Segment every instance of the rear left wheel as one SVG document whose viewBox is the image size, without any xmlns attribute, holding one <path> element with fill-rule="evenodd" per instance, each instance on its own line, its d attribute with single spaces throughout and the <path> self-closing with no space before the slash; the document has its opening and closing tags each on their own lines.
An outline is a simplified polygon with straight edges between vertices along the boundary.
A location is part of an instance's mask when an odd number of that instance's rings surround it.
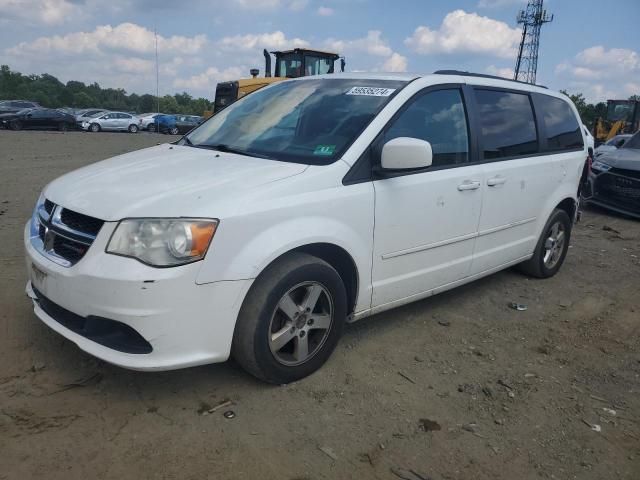
<svg viewBox="0 0 640 480">
<path fill-rule="evenodd" d="M 322 259 L 301 253 L 292 253 L 276 261 L 256 279 L 242 305 L 233 337 L 232 355 L 245 370 L 260 379 L 271 383 L 284 384 L 306 377 L 321 367 L 330 356 L 338 342 L 347 314 L 347 299 L 345 287 L 337 271 Z"/>
<path fill-rule="evenodd" d="M 9 128 L 14 131 L 18 131 L 22 129 L 22 122 L 19 121 L 19 120 L 15 120 L 11 122 L 10 121 Z"/>
<path fill-rule="evenodd" d="M 178 135 L 179 131 L 177 127 L 172 127 L 169 131 L 170 134 L 173 135 Z"/>
<path fill-rule="evenodd" d="M 520 269 L 527 274 L 539 278 L 548 278 L 556 274 L 561 267 L 564 261 L 568 250 L 570 239 L 572 226 L 572 222 L 568 214 L 563 210 L 555 209 L 549 218 L 538 241 L 533 257 L 527 261 L 520 264 Z"/>
</svg>

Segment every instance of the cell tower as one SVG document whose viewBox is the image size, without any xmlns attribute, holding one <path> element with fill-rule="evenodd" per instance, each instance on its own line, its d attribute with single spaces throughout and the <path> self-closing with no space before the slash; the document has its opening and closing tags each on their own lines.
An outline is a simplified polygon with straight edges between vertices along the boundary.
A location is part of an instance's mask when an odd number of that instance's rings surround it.
<svg viewBox="0 0 640 480">
<path fill-rule="evenodd" d="M 517 18 L 517 23 L 523 25 L 523 30 L 514 75 L 514 80 L 524 81 L 528 83 L 535 84 L 536 78 L 541 27 L 545 23 L 553 21 L 553 15 L 549 16 L 543 8 L 543 0 L 529 0 L 526 9 L 519 12 Z"/>
</svg>

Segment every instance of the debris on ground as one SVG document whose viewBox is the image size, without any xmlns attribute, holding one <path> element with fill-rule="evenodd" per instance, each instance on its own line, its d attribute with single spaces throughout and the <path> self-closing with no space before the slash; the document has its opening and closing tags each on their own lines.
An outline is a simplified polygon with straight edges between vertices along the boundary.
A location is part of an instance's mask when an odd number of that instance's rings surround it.
<svg viewBox="0 0 640 480">
<path fill-rule="evenodd" d="M 451 322 L 447 320 L 441 319 L 439 321 L 438 319 L 438 324 L 445 327 L 449 327 L 451 324 Z"/>
<path fill-rule="evenodd" d="M 617 414 L 616 410 L 604 407 L 602 410 L 606 413 L 613 416 L 617 415 Z"/>
<path fill-rule="evenodd" d="M 441 426 L 437 422 L 424 418 L 423 418 L 419 420 L 419 427 L 422 431 L 426 432 L 435 431 L 439 431 L 441 430 Z"/>
<path fill-rule="evenodd" d="M 414 384 L 418 383 L 413 379 L 407 375 L 403 373 L 400 371 L 396 372 L 402 377 L 408 381 L 413 384 Z"/>
<path fill-rule="evenodd" d="M 515 302 L 511 302 L 509 305 L 510 308 L 519 311 L 524 311 L 528 310 L 528 306 L 525 304 L 523 304 Z"/>
<path fill-rule="evenodd" d="M 211 414 L 220 409 L 233 405 L 233 402 L 230 400 L 225 400 L 219 404 L 211 408 L 211 406 L 207 411 L 207 413 Z"/>
<path fill-rule="evenodd" d="M 236 415 L 234 411 L 232 410 L 228 410 L 223 413 L 223 416 L 227 419 L 232 419 L 236 417 Z"/>
<path fill-rule="evenodd" d="M 324 453 L 326 455 L 335 461 L 337 461 L 338 457 L 335 453 L 330 447 L 324 446 L 319 446 L 318 449 Z"/>
<path fill-rule="evenodd" d="M 406 469 L 394 467 L 391 467 L 390 470 L 392 474 L 399 478 L 403 480 L 431 480 L 431 477 L 422 475 L 414 470 L 410 469 Z"/>
</svg>

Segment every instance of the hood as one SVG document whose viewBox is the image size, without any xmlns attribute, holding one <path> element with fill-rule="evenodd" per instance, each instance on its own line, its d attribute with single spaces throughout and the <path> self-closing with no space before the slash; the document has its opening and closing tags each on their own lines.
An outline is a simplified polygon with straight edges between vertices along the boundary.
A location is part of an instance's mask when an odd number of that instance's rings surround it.
<svg viewBox="0 0 640 480">
<path fill-rule="evenodd" d="M 253 193 L 261 186 L 304 172 L 308 166 L 190 147 L 165 144 L 111 158 L 69 173 L 51 182 L 44 190 L 45 197 L 55 203 L 72 210 L 108 221 L 115 221 L 129 217 L 211 217 L 222 216 L 222 209 L 232 207 L 243 201 L 243 196 Z"/>
<path fill-rule="evenodd" d="M 640 150 L 631 148 L 621 148 L 614 151 L 603 154 L 598 157 L 598 161 L 605 163 L 615 168 L 640 171 Z"/>
</svg>

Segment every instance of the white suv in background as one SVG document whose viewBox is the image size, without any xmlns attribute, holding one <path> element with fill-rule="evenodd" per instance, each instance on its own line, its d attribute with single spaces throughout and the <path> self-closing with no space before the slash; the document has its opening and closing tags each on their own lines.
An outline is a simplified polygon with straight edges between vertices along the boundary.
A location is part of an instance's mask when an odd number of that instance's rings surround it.
<svg viewBox="0 0 640 480">
<path fill-rule="evenodd" d="M 588 155 L 579 116 L 567 97 L 544 88 L 486 76 L 446 71 L 426 76 L 351 74 L 309 77 L 276 83 L 236 102 L 174 144 L 166 144 L 112 158 L 65 175 L 46 186 L 23 233 L 30 279 L 26 287 L 39 319 L 89 353 L 115 365 L 141 370 L 164 370 L 224 361 L 231 355 L 250 373 L 268 382 L 287 383 L 311 374 L 329 358 L 345 324 L 403 304 L 419 300 L 518 264 L 528 274 L 541 278 L 553 276 L 564 262 L 576 213 L 578 184 Z"/>
</svg>

